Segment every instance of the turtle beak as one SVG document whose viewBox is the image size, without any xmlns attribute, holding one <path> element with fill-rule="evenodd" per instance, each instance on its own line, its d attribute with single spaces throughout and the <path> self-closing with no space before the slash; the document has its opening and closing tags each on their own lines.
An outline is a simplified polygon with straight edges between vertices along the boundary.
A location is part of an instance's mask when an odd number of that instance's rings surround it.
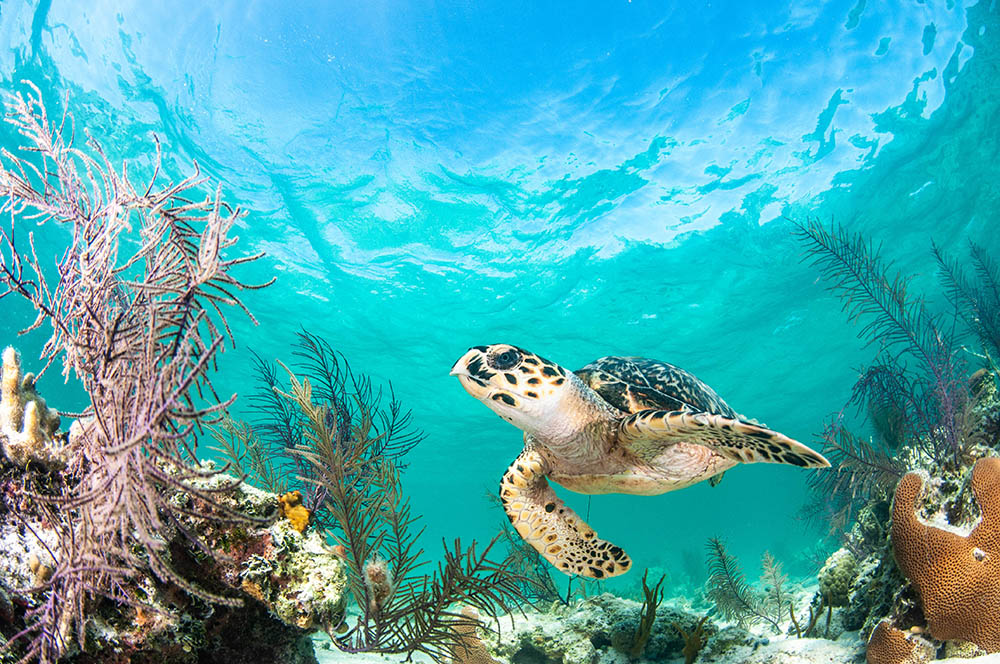
<svg viewBox="0 0 1000 664">
<path fill-rule="evenodd" d="M 462 387 L 473 397 L 482 400 L 488 397 L 490 391 L 490 387 L 486 376 L 482 375 L 482 367 L 485 361 L 485 354 L 480 348 L 470 348 L 453 366 L 449 374 L 457 377 Z"/>
<path fill-rule="evenodd" d="M 452 367 L 449 375 L 456 376 L 467 376 L 471 375 L 468 367 L 470 362 L 475 358 L 481 355 L 480 351 L 473 349 L 469 349 Z"/>
</svg>

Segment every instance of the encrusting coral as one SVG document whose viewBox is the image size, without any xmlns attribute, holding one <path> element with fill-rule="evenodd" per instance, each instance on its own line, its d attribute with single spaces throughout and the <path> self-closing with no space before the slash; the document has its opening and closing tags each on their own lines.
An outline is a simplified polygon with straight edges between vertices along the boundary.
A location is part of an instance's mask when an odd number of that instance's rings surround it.
<svg viewBox="0 0 1000 664">
<path fill-rule="evenodd" d="M 901 571 L 911 582 L 919 595 L 930 634 L 938 640 L 960 639 L 971 642 L 991 652 L 1000 652 L 1000 559 L 1000 458 L 985 458 L 977 461 L 972 472 L 971 486 L 982 515 L 980 521 L 967 537 L 922 523 L 916 512 L 916 503 L 923 493 L 924 479 L 920 473 L 909 473 L 900 481 L 895 494 L 891 535 L 896 561 Z"/>
<path fill-rule="evenodd" d="M 2 377 L 0 381 L 0 451 L 16 465 L 25 466 L 31 461 L 37 461 L 48 466 L 62 466 L 65 462 L 64 445 L 54 438 L 61 422 L 57 412 L 48 408 L 45 401 L 35 389 L 35 376 L 31 373 L 22 375 L 20 357 L 13 347 L 8 346 L 2 353 Z"/>
</svg>

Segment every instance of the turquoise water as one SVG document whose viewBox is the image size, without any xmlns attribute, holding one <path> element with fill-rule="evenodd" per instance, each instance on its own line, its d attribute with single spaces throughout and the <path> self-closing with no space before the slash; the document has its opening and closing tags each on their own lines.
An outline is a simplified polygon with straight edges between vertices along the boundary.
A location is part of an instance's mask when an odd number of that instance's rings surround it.
<svg viewBox="0 0 1000 664">
<path fill-rule="evenodd" d="M 67 95 L 78 127 L 87 127 L 115 159 L 147 164 L 152 133 L 161 137 L 168 169 L 180 175 L 194 159 L 248 215 L 240 231 L 243 248 L 269 254 L 245 278 L 279 277 L 275 286 L 245 298 L 261 326 L 233 317 L 239 346 L 226 352 L 217 388 L 246 395 L 251 375 L 248 350 L 284 359 L 300 326 L 323 336 L 360 370 L 392 385 L 428 438 L 411 452 L 404 482 L 427 525 L 426 546 L 433 552 L 440 537 L 486 540 L 504 518 L 486 496 L 520 448 L 520 434 L 466 395 L 447 370 L 470 345 L 509 341 L 573 369 L 608 353 L 645 355 L 683 366 L 709 383 L 737 410 L 807 443 L 846 401 L 858 367 L 870 356 L 813 269 L 804 264 L 785 217 L 833 219 L 884 244 L 886 253 L 934 299 L 938 296 L 930 240 L 957 254 L 970 239 L 1000 253 L 997 219 L 1000 152 L 1000 11 L 994 2 L 836 2 L 598 3 L 290 3 L 76 3 L 55 1 L 0 4 L 4 90 L 30 78 L 57 107 Z M 802 574 L 825 533 L 797 517 L 807 496 L 806 473 L 790 467 L 757 465 L 734 469 L 715 489 L 706 484 L 654 498 L 562 495 L 605 537 L 627 549 L 638 567 L 664 566 L 679 579 L 685 549 L 702 556 L 707 537 L 724 536 L 753 576 L 765 548 Z M 80 407 L 80 397 L 53 373 L 41 385 L 57 408 Z M 29 314 L 8 308 L 1 323 L 6 342 Z M 41 246 L 58 246 L 61 230 L 40 231 Z M 31 337 L 18 343 L 29 358 L 42 341 Z M 5 127 L 0 137 L 9 149 L 17 140 Z"/>
</svg>

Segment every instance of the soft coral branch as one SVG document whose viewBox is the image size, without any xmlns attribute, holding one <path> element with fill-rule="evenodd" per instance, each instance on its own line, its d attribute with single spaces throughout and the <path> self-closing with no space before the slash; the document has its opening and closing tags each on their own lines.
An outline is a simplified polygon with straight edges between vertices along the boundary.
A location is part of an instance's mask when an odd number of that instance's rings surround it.
<svg viewBox="0 0 1000 664">
<path fill-rule="evenodd" d="M 187 579 L 172 567 L 166 545 L 173 531 L 203 554 L 218 556 L 183 523 L 194 512 L 170 499 L 179 492 L 198 501 L 204 516 L 223 522 L 259 522 L 225 508 L 214 496 L 237 485 L 235 481 L 210 490 L 201 487 L 206 473 L 194 463 L 195 433 L 233 401 L 217 397 L 209 376 L 226 339 L 234 340 L 224 309 L 233 307 L 250 314 L 235 292 L 268 285 L 244 283 L 229 272 L 233 267 L 256 260 L 260 255 L 229 257 L 237 239 L 229 234 L 242 213 L 224 204 L 218 191 L 197 201 L 190 195 L 206 181 L 198 173 L 177 183 L 162 183 L 158 142 L 152 177 L 142 191 L 134 189 L 125 166 L 117 171 L 95 140 L 88 141 L 89 150 L 76 149 L 64 131 L 68 117 L 51 124 L 36 88 L 30 94 L 11 98 L 8 119 L 28 142 L 25 157 L 3 152 L 0 183 L 8 198 L 1 209 L 9 214 L 9 226 L 0 230 L 0 298 L 11 294 L 27 300 L 38 313 L 28 331 L 47 324 L 52 332 L 41 353 L 47 365 L 61 359 L 65 377 L 76 376 L 87 392 L 91 403 L 71 436 L 72 455 L 64 495 L 38 497 L 48 504 L 58 537 L 53 574 L 43 589 L 46 595 L 20 637 L 29 638 L 28 654 L 46 662 L 60 657 L 73 637 L 82 639 L 85 607 L 98 596 L 136 605 L 130 584 L 148 574 L 212 603 L 232 604 L 238 600 L 211 592 Z M 24 246 L 22 229 L 30 219 L 69 226 L 70 244 L 59 260 L 51 286 L 30 233 Z"/>
</svg>

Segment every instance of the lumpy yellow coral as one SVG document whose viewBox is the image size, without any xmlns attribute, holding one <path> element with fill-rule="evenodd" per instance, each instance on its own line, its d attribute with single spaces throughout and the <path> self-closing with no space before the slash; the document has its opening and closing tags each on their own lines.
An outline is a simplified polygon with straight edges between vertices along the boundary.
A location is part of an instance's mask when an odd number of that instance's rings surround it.
<svg viewBox="0 0 1000 664">
<path fill-rule="evenodd" d="M 978 460 L 973 469 L 971 485 L 982 514 L 980 522 L 967 537 L 925 524 L 917 516 L 915 508 L 924 486 L 924 478 L 918 473 L 908 473 L 897 485 L 893 508 L 892 541 L 896 560 L 901 571 L 911 582 L 919 595 L 930 634 L 938 640 L 960 639 L 971 642 L 991 652 L 1000 652 L 1000 562 L 1000 458 L 987 458 Z"/>
<path fill-rule="evenodd" d="M 13 347 L 7 347 L 2 353 L 2 369 L 0 373 L 0 451 L 17 465 L 26 465 L 31 461 L 36 461 L 49 465 L 60 465 L 65 462 L 63 446 L 53 439 L 61 423 L 58 413 L 48 408 L 44 400 L 35 389 L 35 378 L 33 373 L 22 375 L 19 355 Z"/>
<path fill-rule="evenodd" d="M 287 493 L 279 497 L 279 501 L 284 515 L 291 523 L 292 527 L 299 532 L 303 532 L 308 524 L 310 516 L 310 512 L 302 503 L 302 497 L 300 491 L 296 490 Z"/>
</svg>

